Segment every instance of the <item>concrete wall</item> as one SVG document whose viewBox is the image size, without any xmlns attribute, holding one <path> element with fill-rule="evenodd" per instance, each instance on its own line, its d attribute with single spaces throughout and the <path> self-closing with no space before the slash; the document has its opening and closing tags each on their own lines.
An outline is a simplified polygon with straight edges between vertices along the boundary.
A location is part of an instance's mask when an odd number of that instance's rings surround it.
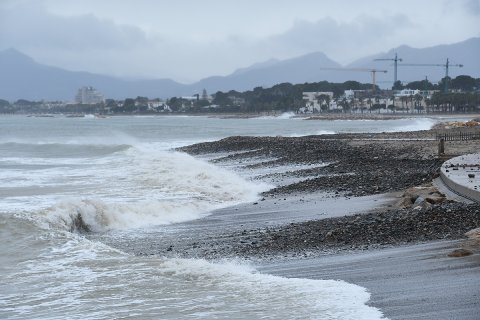
<svg viewBox="0 0 480 320">
<path fill-rule="evenodd" d="M 445 162 L 442 166 L 440 172 L 440 176 L 442 180 L 451 190 L 464 197 L 480 203 L 480 153 L 475 154 L 470 154 L 453 158 Z M 469 178 L 467 174 L 474 174 L 475 178 Z"/>
</svg>

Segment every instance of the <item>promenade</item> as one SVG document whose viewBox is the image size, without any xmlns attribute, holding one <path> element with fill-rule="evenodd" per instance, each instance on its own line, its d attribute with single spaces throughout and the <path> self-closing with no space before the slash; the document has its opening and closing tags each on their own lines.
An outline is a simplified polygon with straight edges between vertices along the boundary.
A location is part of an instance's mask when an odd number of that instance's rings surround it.
<svg viewBox="0 0 480 320">
<path fill-rule="evenodd" d="M 440 175 L 443 181 L 451 190 L 464 197 L 477 202 L 480 202 L 480 153 L 474 153 L 456 157 L 447 161 L 442 165 Z"/>
</svg>

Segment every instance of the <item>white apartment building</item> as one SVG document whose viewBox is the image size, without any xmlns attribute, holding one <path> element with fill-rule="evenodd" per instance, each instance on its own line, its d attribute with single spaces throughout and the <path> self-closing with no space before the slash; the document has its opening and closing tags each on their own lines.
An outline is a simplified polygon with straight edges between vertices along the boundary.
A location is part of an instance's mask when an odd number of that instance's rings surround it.
<svg viewBox="0 0 480 320">
<path fill-rule="evenodd" d="M 415 96 L 416 94 L 420 94 L 420 90 L 404 89 L 402 90 L 396 94 L 395 95 L 395 96 L 400 97 L 411 96 Z"/>
<path fill-rule="evenodd" d="M 303 112 L 320 112 L 321 110 L 321 106 L 324 105 L 329 104 L 328 108 L 330 109 L 330 105 L 333 101 L 333 92 L 303 92 L 303 100 L 305 100 L 305 108 Z M 320 99 L 323 94 L 323 96 L 327 96 L 329 97 L 329 101 L 324 100 Z"/>
<path fill-rule="evenodd" d="M 105 97 L 99 92 L 94 88 L 91 86 L 86 86 L 79 89 L 76 96 L 75 97 L 75 102 L 79 104 L 95 104 L 100 103 L 105 101 Z"/>
</svg>

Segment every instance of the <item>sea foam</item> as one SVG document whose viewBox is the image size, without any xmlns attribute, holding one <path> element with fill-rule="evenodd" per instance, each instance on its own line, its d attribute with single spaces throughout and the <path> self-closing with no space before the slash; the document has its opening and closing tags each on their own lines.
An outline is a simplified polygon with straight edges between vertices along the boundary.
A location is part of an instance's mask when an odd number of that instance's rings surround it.
<svg viewBox="0 0 480 320">
<path fill-rule="evenodd" d="M 97 172 L 105 178 L 105 181 L 97 181 L 97 187 L 92 189 L 89 194 L 85 192 L 81 198 L 67 197 L 40 213 L 53 225 L 70 230 L 80 229 L 94 231 L 135 228 L 174 223 L 197 219 L 208 214 L 213 210 L 257 199 L 260 192 L 268 190 L 271 186 L 247 181 L 234 173 L 179 152 L 156 150 L 154 146 L 145 145 L 140 147 L 124 150 L 125 157 L 109 165 L 110 170 L 102 169 Z"/>
<path fill-rule="evenodd" d="M 18 268 L 9 268 L 3 284 L 5 294 L 0 301 L 5 307 L 0 309 L 0 316 L 11 319 L 58 319 L 68 314 L 72 319 L 94 315 L 105 319 L 130 316 L 134 314 L 141 318 L 154 318 L 171 319 L 186 318 L 217 319 L 221 318 L 238 319 L 297 319 L 370 320 L 383 319 L 382 314 L 378 309 L 367 305 L 370 295 L 365 288 L 342 281 L 287 278 L 260 273 L 252 266 L 241 261 L 223 261 L 212 263 L 202 259 L 174 259 L 155 256 L 148 257 L 129 255 L 96 241 L 92 241 L 80 236 L 63 232 L 50 232 L 39 238 L 42 244 L 30 259 L 18 263 Z M 25 251 L 25 245 L 20 243 L 14 248 Z M 30 236 L 29 244 L 37 240 Z"/>
<path fill-rule="evenodd" d="M 429 118 L 412 118 L 408 119 L 403 119 L 396 122 L 394 122 L 394 124 L 390 129 L 385 131 L 392 132 L 399 132 L 414 131 L 427 130 L 431 129 L 433 125 L 437 122 L 433 119 Z M 399 125 L 398 122 L 403 122 Z"/>
</svg>

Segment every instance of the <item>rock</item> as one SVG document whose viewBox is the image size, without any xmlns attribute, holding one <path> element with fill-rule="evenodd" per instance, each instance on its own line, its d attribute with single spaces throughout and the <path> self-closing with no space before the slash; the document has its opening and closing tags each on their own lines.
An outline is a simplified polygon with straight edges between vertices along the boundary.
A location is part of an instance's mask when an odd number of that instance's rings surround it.
<svg viewBox="0 0 480 320">
<path fill-rule="evenodd" d="M 401 208 L 410 208 L 412 206 L 413 202 L 411 198 L 407 197 L 402 197 L 395 205 L 396 207 Z"/>
<path fill-rule="evenodd" d="M 414 202 L 413 205 L 414 207 L 418 206 L 422 206 L 425 201 L 425 197 L 424 199 L 422 196 L 418 196 Z"/>
<path fill-rule="evenodd" d="M 434 194 L 427 196 L 425 200 L 429 203 L 431 204 L 435 204 L 443 202 L 446 198 L 445 195 L 437 193 L 434 193 Z"/>
<path fill-rule="evenodd" d="M 447 255 L 450 257 L 463 257 L 468 256 L 473 254 L 473 252 L 469 250 L 465 249 L 458 249 L 454 250 Z"/>
<path fill-rule="evenodd" d="M 480 228 L 475 228 L 477 229 L 473 229 L 465 233 L 465 236 L 470 239 L 473 240 L 480 240 Z"/>
</svg>

